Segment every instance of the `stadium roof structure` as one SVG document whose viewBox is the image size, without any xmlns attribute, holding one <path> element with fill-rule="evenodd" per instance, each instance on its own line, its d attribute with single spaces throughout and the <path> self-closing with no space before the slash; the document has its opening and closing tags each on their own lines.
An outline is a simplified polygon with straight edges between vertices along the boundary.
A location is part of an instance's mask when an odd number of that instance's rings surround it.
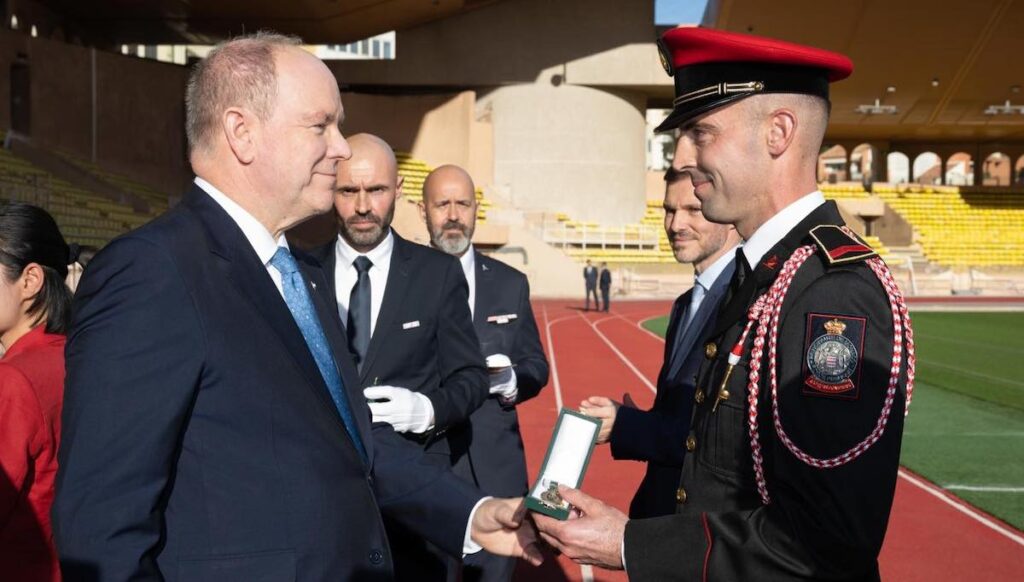
<svg viewBox="0 0 1024 582">
<path fill-rule="evenodd" d="M 856 65 L 853 77 L 832 86 L 833 109 L 829 137 L 918 141 L 1024 141 L 1024 110 L 1017 107 L 1024 104 L 1024 2 L 1009 0 L 894 0 L 883 2 L 860 0 L 825 2 L 818 0 L 710 0 L 703 24 L 717 28 L 770 36 L 838 51 L 850 56 Z"/>
<path fill-rule="evenodd" d="M 207 1 L 173 0 L 35 0 L 41 5 L 95 39 L 115 44 L 206 44 L 231 36 L 264 28 L 299 35 L 309 44 L 342 44 L 448 17 L 492 3 L 499 0 L 288 0 L 227 0 Z"/>
</svg>

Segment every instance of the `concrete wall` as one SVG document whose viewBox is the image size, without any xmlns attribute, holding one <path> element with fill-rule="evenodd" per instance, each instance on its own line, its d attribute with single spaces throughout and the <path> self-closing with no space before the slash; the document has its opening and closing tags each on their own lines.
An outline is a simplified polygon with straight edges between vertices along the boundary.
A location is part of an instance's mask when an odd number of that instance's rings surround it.
<svg viewBox="0 0 1024 582">
<path fill-rule="evenodd" d="M 480 100 L 492 111 L 494 138 L 494 182 L 514 208 L 566 213 L 577 219 L 597 221 L 606 225 L 619 225 L 638 221 L 643 214 L 645 171 L 643 97 L 626 94 L 615 94 L 596 88 L 540 83 L 499 88 Z"/>
<path fill-rule="evenodd" d="M 106 169 L 137 179 L 169 193 L 180 193 L 190 173 L 185 154 L 184 117 L 184 91 L 187 78 L 187 68 L 139 59 L 29 36 L 20 32 L 1 30 L 0 35 L 0 66 L 7 81 L 0 84 L 0 128 L 11 128 L 9 68 L 20 59 L 28 63 L 30 68 L 31 136 L 34 144 L 45 148 L 63 151 L 88 160 L 93 159 Z M 93 96 L 93 69 L 95 73 L 95 100 Z"/>
</svg>

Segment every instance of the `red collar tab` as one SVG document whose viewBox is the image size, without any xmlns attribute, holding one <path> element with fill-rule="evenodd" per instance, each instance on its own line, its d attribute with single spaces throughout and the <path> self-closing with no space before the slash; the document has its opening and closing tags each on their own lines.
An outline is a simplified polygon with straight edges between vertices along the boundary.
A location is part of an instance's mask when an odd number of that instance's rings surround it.
<svg viewBox="0 0 1024 582">
<path fill-rule="evenodd" d="M 836 225 L 820 225 L 810 230 L 810 236 L 814 241 L 829 265 L 843 264 L 863 261 L 877 256 L 877 252 L 853 234 Z"/>
</svg>

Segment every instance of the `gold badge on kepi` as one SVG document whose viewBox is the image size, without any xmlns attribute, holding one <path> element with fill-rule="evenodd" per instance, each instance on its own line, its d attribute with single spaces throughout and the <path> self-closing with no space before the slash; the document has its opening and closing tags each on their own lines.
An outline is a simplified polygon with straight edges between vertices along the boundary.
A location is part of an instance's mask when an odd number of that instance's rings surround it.
<svg viewBox="0 0 1024 582">
<path fill-rule="evenodd" d="M 656 43 L 661 64 L 667 74 L 671 77 L 675 73 L 673 64 L 671 54 L 661 38 L 659 38 Z"/>
<path fill-rule="evenodd" d="M 806 339 L 806 354 L 804 360 L 804 394 L 809 395 L 854 399 L 858 398 L 866 318 L 839 315 L 809 314 Z"/>
</svg>

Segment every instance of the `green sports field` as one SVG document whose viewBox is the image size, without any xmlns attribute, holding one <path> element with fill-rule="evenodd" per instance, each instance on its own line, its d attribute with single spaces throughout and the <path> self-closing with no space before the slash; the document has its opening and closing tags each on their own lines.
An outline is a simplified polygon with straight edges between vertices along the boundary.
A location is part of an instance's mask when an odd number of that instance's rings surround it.
<svg viewBox="0 0 1024 582">
<path fill-rule="evenodd" d="M 911 314 L 917 342 L 917 383 L 903 438 L 902 464 L 960 497 L 1020 529 L 1024 528 L 1024 313 L 1000 313 L 917 312 Z M 664 337 L 667 316 L 643 322 L 646 328 Z"/>
</svg>

